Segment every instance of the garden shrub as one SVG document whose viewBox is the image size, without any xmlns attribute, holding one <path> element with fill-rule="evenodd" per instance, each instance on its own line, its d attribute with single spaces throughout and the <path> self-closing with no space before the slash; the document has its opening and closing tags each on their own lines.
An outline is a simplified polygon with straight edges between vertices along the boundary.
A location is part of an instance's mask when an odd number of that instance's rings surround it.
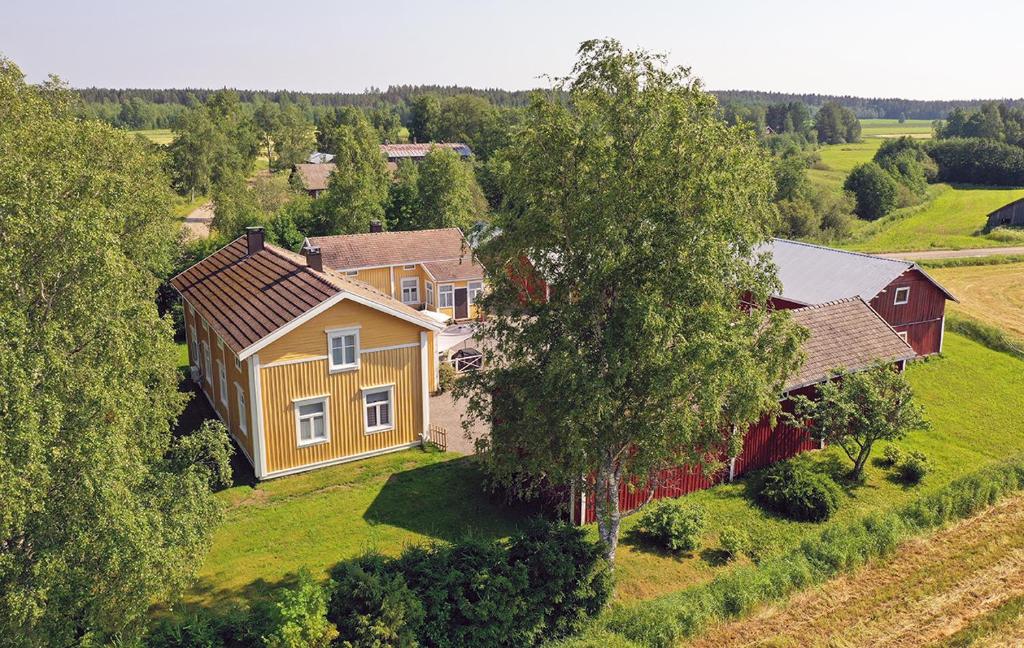
<svg viewBox="0 0 1024 648">
<path fill-rule="evenodd" d="M 758 498 L 767 507 L 795 520 L 802 521 L 823 521 L 828 519 L 838 510 L 841 492 L 839 487 L 832 478 L 821 472 L 809 461 L 801 457 L 796 457 L 776 464 L 766 470 L 762 478 Z"/>
<path fill-rule="evenodd" d="M 902 480 L 908 483 L 915 484 L 920 482 L 927 474 L 931 468 L 930 464 L 926 456 L 922 452 L 914 451 L 905 457 L 897 466 L 898 471 Z"/>
<path fill-rule="evenodd" d="M 277 589 L 271 602 L 260 605 L 255 611 L 254 627 L 262 629 L 262 643 L 265 648 L 327 648 L 338 635 L 337 629 L 327 618 L 328 593 L 322 585 L 315 580 L 309 572 L 304 569 L 299 571 L 296 586 Z"/>
<path fill-rule="evenodd" d="M 705 515 L 703 507 L 694 504 L 684 505 L 672 500 L 660 500 L 649 505 L 642 512 L 634 531 L 640 536 L 658 545 L 673 551 L 693 551 L 698 547 L 700 535 L 704 528 L 704 519 Z"/>
<path fill-rule="evenodd" d="M 184 618 L 167 619 L 159 623 L 143 644 L 148 648 L 221 648 L 225 646 L 246 646 L 258 644 L 258 638 L 249 634 L 250 619 L 246 610 L 239 608 L 233 608 L 226 612 L 216 613 L 205 610 L 194 611 Z"/>
<path fill-rule="evenodd" d="M 340 630 L 338 641 L 348 648 L 375 648 L 383 645 L 401 648 L 415 646 L 424 620 L 423 606 L 409 588 L 401 574 L 388 571 L 388 560 L 376 554 L 370 554 L 358 559 L 338 564 L 330 573 L 334 586 L 328 605 L 327 618 Z"/>
<path fill-rule="evenodd" d="M 890 444 L 884 448 L 882 455 L 882 460 L 884 465 L 892 467 L 895 467 L 902 463 L 905 456 L 903 451 L 898 446 Z"/>
<path fill-rule="evenodd" d="M 438 366 L 438 392 L 441 393 L 451 392 L 456 385 L 458 374 L 450 362 L 441 362 Z"/>
<path fill-rule="evenodd" d="M 743 529 L 732 526 L 726 526 L 721 530 L 719 542 L 722 548 L 728 555 L 730 559 L 734 559 L 750 552 L 751 548 L 751 539 L 749 533 Z"/>
</svg>

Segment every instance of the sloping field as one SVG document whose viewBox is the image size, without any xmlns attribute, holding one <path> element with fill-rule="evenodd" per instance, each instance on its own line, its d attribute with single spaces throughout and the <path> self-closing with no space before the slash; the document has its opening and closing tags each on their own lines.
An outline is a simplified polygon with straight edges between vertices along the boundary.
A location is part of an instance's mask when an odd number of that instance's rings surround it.
<svg viewBox="0 0 1024 648">
<path fill-rule="evenodd" d="M 1000 609 L 1024 594 L 1024 498 L 1018 497 L 1007 501 L 979 515 L 930 536 L 911 541 L 891 559 L 828 582 L 818 588 L 796 596 L 783 605 L 767 607 L 746 620 L 715 627 L 690 645 L 710 648 L 728 646 L 870 646 L 901 648 L 941 644 L 960 633 L 965 637 L 973 626 L 985 628 L 977 639 L 985 638 L 986 644 L 1023 645 L 1024 627 L 1017 615 L 1000 614 Z M 949 642 L 953 645 L 983 645 L 979 643 Z M 999 622 L 985 624 L 995 616 Z"/>
<path fill-rule="evenodd" d="M 953 312 L 961 312 L 969 316 L 1000 328 L 1019 339 L 1024 340 L 1024 263 L 940 268 L 928 269 L 929 273 L 958 297 L 961 303 L 948 305 Z"/>
</svg>

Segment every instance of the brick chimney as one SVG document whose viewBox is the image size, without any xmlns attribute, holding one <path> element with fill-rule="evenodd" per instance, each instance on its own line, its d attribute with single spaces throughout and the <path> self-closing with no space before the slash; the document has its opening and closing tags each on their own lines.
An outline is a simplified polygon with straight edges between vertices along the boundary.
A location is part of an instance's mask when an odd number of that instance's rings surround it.
<svg viewBox="0 0 1024 648">
<path fill-rule="evenodd" d="M 247 227 L 246 232 L 247 254 L 251 255 L 264 249 L 264 227 L 255 226 L 253 227 Z"/>
<path fill-rule="evenodd" d="M 383 226 L 381 221 L 375 219 L 371 220 L 369 230 L 372 233 L 378 233 L 383 232 Z"/>
<path fill-rule="evenodd" d="M 321 250 L 320 246 L 305 246 L 301 251 L 306 260 L 308 267 L 314 270 L 322 272 L 323 270 L 323 264 Z"/>
</svg>

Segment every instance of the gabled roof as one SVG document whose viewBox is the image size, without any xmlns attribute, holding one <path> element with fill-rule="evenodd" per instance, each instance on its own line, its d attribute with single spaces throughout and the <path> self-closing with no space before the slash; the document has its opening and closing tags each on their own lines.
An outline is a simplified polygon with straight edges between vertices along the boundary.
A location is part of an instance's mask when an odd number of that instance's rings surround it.
<svg viewBox="0 0 1024 648">
<path fill-rule="evenodd" d="M 346 277 L 331 270 L 317 271 L 309 267 L 301 256 L 269 244 L 254 254 L 248 254 L 244 235 L 173 278 L 170 283 L 198 312 L 239 358 L 243 359 L 310 318 L 345 299 L 351 300 L 431 330 L 444 328 L 432 319 L 364 283 Z"/>
<path fill-rule="evenodd" d="M 469 147 L 463 143 L 439 143 L 393 144 L 380 144 L 381 150 L 388 159 L 392 161 L 405 158 L 422 158 L 433 148 L 448 148 L 453 150 L 461 156 L 466 157 L 470 156 L 472 153 Z"/>
<path fill-rule="evenodd" d="M 336 168 L 335 163 L 321 163 L 313 164 L 302 163 L 294 165 L 294 172 L 298 174 L 304 188 L 308 191 L 321 191 L 327 189 L 330 175 Z"/>
<path fill-rule="evenodd" d="M 482 279 L 484 275 L 484 269 L 475 259 L 468 256 L 464 258 L 429 262 L 423 263 L 425 270 L 438 282 Z"/>
<path fill-rule="evenodd" d="M 848 372 L 864 370 L 878 363 L 910 360 L 916 357 L 914 350 L 860 296 L 790 311 L 793 320 L 809 330 L 810 335 L 802 347 L 806 355 L 805 364 L 786 380 L 785 390 L 790 391 L 828 380 L 834 370 L 841 368 Z"/>
<path fill-rule="evenodd" d="M 406 231 L 377 232 L 343 235 L 312 237 L 307 239 L 307 243 L 321 248 L 324 265 L 341 271 L 375 267 L 451 260 L 470 259 L 472 251 L 459 228 Z"/>
<path fill-rule="evenodd" d="M 332 161 L 336 157 L 332 154 L 321 152 L 313 152 L 307 157 L 307 162 L 311 164 L 319 164 L 328 163 Z"/>
<path fill-rule="evenodd" d="M 918 270 L 951 299 L 955 299 L 952 295 L 930 277 L 913 262 L 885 258 L 784 239 L 774 239 L 756 251 L 770 253 L 773 261 L 778 268 L 778 275 L 783 285 L 782 298 L 807 305 L 818 304 L 857 296 L 869 301 L 893 281 L 909 270 Z"/>
</svg>

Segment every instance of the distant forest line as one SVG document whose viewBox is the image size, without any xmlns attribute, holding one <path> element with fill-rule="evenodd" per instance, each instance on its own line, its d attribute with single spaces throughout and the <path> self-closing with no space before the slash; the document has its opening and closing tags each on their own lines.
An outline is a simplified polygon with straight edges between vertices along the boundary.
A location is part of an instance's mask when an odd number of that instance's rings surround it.
<svg viewBox="0 0 1024 648">
<path fill-rule="evenodd" d="M 236 90 L 242 102 L 249 103 L 264 100 L 277 103 L 287 101 L 325 107 L 354 106 L 364 108 L 374 108 L 383 104 L 397 106 L 400 112 L 417 95 L 432 94 L 442 97 L 469 94 L 483 97 L 496 106 L 510 108 L 522 107 L 528 104 L 531 90 L 512 91 L 493 88 L 482 89 L 458 86 L 422 85 L 397 85 L 382 89 L 373 88 L 360 92 L 344 92 L 322 93 L 290 91 Z M 945 119 L 953 109 L 977 109 L 989 99 L 961 100 L 920 100 L 774 92 L 743 90 L 720 90 L 711 92 L 724 104 L 775 104 L 787 102 L 801 102 L 815 109 L 828 102 L 835 102 L 854 111 L 858 118 L 921 119 Z M 87 104 L 125 104 L 135 97 L 148 103 L 187 105 L 190 95 L 204 102 L 217 90 L 197 88 L 143 89 L 85 88 L 76 90 Z M 1024 107 L 1024 98 L 999 100 L 1011 107 Z"/>
</svg>

